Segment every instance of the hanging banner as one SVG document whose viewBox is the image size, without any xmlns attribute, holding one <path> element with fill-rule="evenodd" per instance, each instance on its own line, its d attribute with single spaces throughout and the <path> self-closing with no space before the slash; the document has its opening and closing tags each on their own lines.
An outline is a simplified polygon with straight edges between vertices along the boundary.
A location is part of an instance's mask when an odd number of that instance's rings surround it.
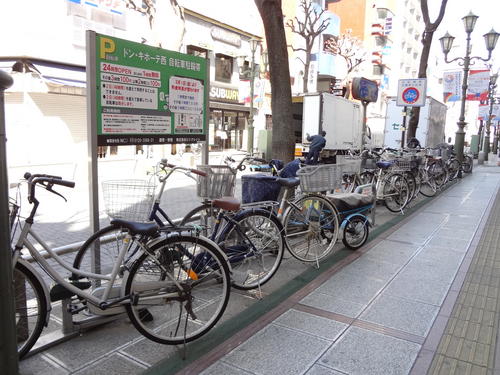
<svg viewBox="0 0 500 375">
<path fill-rule="evenodd" d="M 208 84 L 206 60 L 202 58 L 179 53 L 96 33 L 95 38 L 95 51 L 87 51 L 89 56 L 93 56 L 95 76 L 91 82 L 87 82 L 87 87 L 95 87 L 96 91 L 90 93 L 95 103 L 95 112 L 90 115 L 96 118 L 98 146 L 179 143 L 195 143 L 206 138 L 206 125 L 205 108 L 208 101 Z"/>
<path fill-rule="evenodd" d="M 470 70 L 468 80 L 468 86 L 466 99 L 470 101 L 484 101 L 488 99 L 488 93 L 490 77 L 490 70 Z"/>
<path fill-rule="evenodd" d="M 444 72 L 443 80 L 444 102 L 452 102 L 461 100 L 462 71 L 457 71 L 455 72 Z"/>
<path fill-rule="evenodd" d="M 490 109 L 490 105 L 488 104 L 480 104 L 479 107 L 478 115 L 478 119 L 482 121 L 487 121 Z M 492 121 L 496 121 L 500 120 L 500 104 L 494 104 L 492 107 L 491 119 Z"/>
</svg>

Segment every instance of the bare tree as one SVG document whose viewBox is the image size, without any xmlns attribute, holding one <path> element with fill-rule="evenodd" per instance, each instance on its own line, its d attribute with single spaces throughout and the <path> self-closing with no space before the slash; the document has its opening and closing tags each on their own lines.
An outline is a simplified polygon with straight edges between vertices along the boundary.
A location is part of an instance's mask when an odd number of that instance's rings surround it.
<svg viewBox="0 0 500 375">
<path fill-rule="evenodd" d="M 438 17 L 435 22 L 431 23 L 429 16 L 428 4 L 427 0 L 421 0 L 421 6 L 422 14 L 425 26 L 421 41 L 423 46 L 420 61 L 418 78 L 427 78 L 427 69 L 430 50 L 434 32 L 436 31 L 444 16 L 447 3 L 448 0 L 442 0 Z M 408 126 L 408 131 L 407 135 L 408 139 L 415 137 L 420 115 L 420 107 L 415 107 L 411 110 L 412 114 Z"/>
<path fill-rule="evenodd" d="M 293 159 L 295 140 L 292 116 L 292 109 L 290 75 L 288 58 L 288 54 L 281 0 L 254 0 L 262 19 L 264 27 L 269 59 L 269 65 L 272 100 L 271 104 L 273 116 L 272 121 L 273 125 L 272 142 L 272 157 L 280 159 L 285 161 L 289 161 Z"/>
<path fill-rule="evenodd" d="M 325 41 L 324 46 L 324 51 L 340 56 L 346 61 L 347 71 L 346 77 L 337 77 L 343 79 L 345 86 L 345 96 L 349 97 L 348 83 L 352 73 L 367 59 L 367 51 L 364 49 L 362 41 L 358 38 L 352 35 L 352 29 L 346 29 L 346 31 L 338 37 L 334 36 Z"/>
<path fill-rule="evenodd" d="M 125 0 L 126 7 L 142 14 L 147 17 L 150 29 L 152 33 L 152 40 L 148 40 L 144 38 L 149 44 L 176 50 L 180 50 L 185 32 L 185 19 L 183 10 L 176 0 L 169 0 L 169 6 L 167 1 L 163 0 L 157 2 L 153 0 Z M 168 46 L 162 46 L 162 40 L 165 40 L 165 35 L 168 35 Z"/>
<path fill-rule="evenodd" d="M 367 56 L 367 52 L 363 47 L 362 41 L 358 38 L 352 35 L 352 29 L 347 29 L 343 34 L 337 37 L 332 37 L 325 41 L 324 48 L 325 51 L 343 57 L 347 65 L 347 73 L 348 75 L 366 60 Z"/>
<path fill-rule="evenodd" d="M 300 47 L 296 48 L 292 46 L 291 47 L 294 52 L 301 51 L 305 52 L 305 60 L 300 59 L 304 65 L 303 88 L 304 93 L 308 92 L 308 85 L 309 71 L 311 59 L 311 54 L 315 39 L 329 26 L 329 19 L 322 19 L 322 16 L 325 12 L 325 8 L 318 12 L 314 6 L 311 0 L 300 0 L 300 7 L 303 13 L 299 18 L 298 16 L 293 19 L 289 19 L 286 23 L 286 26 L 290 28 L 292 32 L 301 36 L 305 42 L 305 47 Z"/>
</svg>

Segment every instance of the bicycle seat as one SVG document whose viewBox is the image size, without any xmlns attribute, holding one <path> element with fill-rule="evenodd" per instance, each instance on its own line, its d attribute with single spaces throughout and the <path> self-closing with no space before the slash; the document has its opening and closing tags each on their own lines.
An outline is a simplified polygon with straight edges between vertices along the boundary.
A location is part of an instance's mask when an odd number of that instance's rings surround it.
<svg viewBox="0 0 500 375">
<path fill-rule="evenodd" d="M 377 167 L 382 169 L 386 169 L 390 167 L 394 164 L 394 161 L 377 161 L 376 164 Z"/>
<path fill-rule="evenodd" d="M 159 229 L 158 225 L 155 223 L 143 223 L 123 220 L 121 219 L 115 219 L 110 222 L 113 225 L 119 226 L 128 229 L 131 233 L 136 234 L 140 234 L 150 236 L 156 234 Z"/>
<path fill-rule="evenodd" d="M 238 211 L 240 208 L 241 204 L 239 200 L 233 197 L 221 197 L 223 198 L 216 199 L 212 201 L 212 205 L 213 207 L 222 209 L 228 211 Z"/>
<path fill-rule="evenodd" d="M 300 180 L 298 178 L 292 177 L 288 177 L 290 178 L 276 178 L 276 182 L 277 182 L 282 186 L 289 188 L 297 186 L 300 184 Z"/>
</svg>

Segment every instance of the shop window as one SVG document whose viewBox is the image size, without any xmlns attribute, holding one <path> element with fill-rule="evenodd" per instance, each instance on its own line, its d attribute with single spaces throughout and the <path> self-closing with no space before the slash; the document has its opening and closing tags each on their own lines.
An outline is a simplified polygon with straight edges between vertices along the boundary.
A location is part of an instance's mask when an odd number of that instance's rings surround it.
<svg viewBox="0 0 500 375">
<path fill-rule="evenodd" d="M 206 59 L 208 55 L 208 51 L 207 50 L 196 46 L 190 45 L 188 45 L 186 49 L 186 53 L 189 55 L 191 55 L 201 57 Z"/>
<path fill-rule="evenodd" d="M 110 146 L 110 155 L 117 155 L 118 153 L 118 146 Z"/>
<path fill-rule="evenodd" d="M 222 54 L 216 54 L 215 63 L 215 80 L 217 81 L 229 83 L 231 82 L 231 80 L 233 69 L 233 58 Z"/>
</svg>

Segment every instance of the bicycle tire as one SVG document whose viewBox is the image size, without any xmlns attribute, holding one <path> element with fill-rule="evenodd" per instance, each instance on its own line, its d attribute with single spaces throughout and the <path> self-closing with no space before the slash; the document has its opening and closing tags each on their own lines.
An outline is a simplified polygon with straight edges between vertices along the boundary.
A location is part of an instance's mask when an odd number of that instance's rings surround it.
<svg viewBox="0 0 500 375">
<path fill-rule="evenodd" d="M 383 190 L 384 204 L 390 212 L 401 212 L 406 205 L 408 201 L 409 195 L 409 190 L 407 182 L 405 178 L 402 174 L 396 173 L 392 173 L 384 177 L 383 186 Z"/>
<path fill-rule="evenodd" d="M 179 225 L 181 227 L 192 225 L 199 225 L 202 229 L 200 233 L 205 237 L 210 238 L 214 227 L 216 218 L 218 213 L 218 209 L 213 208 L 211 204 L 203 204 L 193 209 L 184 217 Z M 197 220 L 193 218 L 198 215 L 200 216 Z"/>
<path fill-rule="evenodd" d="M 47 320 L 48 309 L 46 296 L 42 285 L 36 276 L 26 267 L 22 263 L 17 263 L 13 269 L 14 283 L 15 308 L 17 347 L 19 358 L 23 358 L 35 344 L 39 337 Z M 30 333 L 30 326 L 34 329 Z"/>
<path fill-rule="evenodd" d="M 348 248 L 352 250 L 356 250 L 363 246 L 366 242 L 368 238 L 369 232 L 369 226 L 366 218 L 363 218 L 359 216 L 355 216 L 349 219 L 348 219 L 343 231 L 343 237 L 342 241 L 344 245 Z"/>
<path fill-rule="evenodd" d="M 224 226 L 217 241 L 228 259 L 232 269 L 232 286 L 237 289 L 248 290 L 257 288 L 268 282 L 278 270 L 284 255 L 285 242 L 283 226 L 279 220 L 272 212 L 262 209 L 243 210 Z"/>
<path fill-rule="evenodd" d="M 144 252 L 132 265 L 125 284 L 125 295 L 131 295 L 131 303 L 126 305 L 126 311 L 135 328 L 146 337 L 158 343 L 176 345 L 192 341 L 207 333 L 223 315 L 228 303 L 230 291 L 230 271 L 226 260 L 220 249 L 211 242 L 200 237 L 181 235 L 169 236 L 150 247 L 151 253 Z M 147 310 L 147 318 L 143 315 Z M 165 294 L 172 294 L 171 298 Z M 158 289 L 154 290 L 156 284 Z"/>
<path fill-rule="evenodd" d="M 119 252 L 123 243 L 124 231 L 120 226 L 110 225 L 101 229 L 88 238 L 79 249 L 73 261 L 73 268 L 88 272 L 91 272 L 103 275 L 111 273 L 112 268 L 116 262 Z M 97 269 L 93 267 L 94 263 L 93 264 L 94 249 L 100 249 L 100 262 L 96 263 Z M 101 285 L 101 280 L 89 279 L 93 288 L 97 287 Z M 85 278 L 74 273 L 70 277 L 71 280 L 77 280 Z M 114 285 L 120 285 L 116 283 L 119 279 L 117 278 Z M 119 273 L 120 279 L 124 275 Z M 98 244 L 98 248 L 93 246 Z"/>
<path fill-rule="evenodd" d="M 297 259 L 304 262 L 318 262 L 326 257 L 333 251 L 338 235 L 339 228 L 337 208 L 327 199 L 319 195 L 312 194 L 308 194 L 291 203 L 283 218 L 283 222 L 286 246 L 291 255 Z M 311 207 L 316 207 L 316 213 L 310 210 Z M 314 242 L 313 246 L 310 242 Z"/>
<path fill-rule="evenodd" d="M 417 185 L 416 180 L 413 174 L 409 171 L 403 173 L 403 175 L 407 182 L 409 190 L 409 196 L 407 202 L 405 206 L 406 206 L 412 201 L 416 194 L 417 189 Z"/>
<path fill-rule="evenodd" d="M 458 178 L 458 174 L 460 170 L 461 166 L 460 161 L 456 159 L 452 159 L 447 163 L 448 173 L 448 180 L 451 181 L 456 180 L 454 179 Z"/>
<path fill-rule="evenodd" d="M 468 155 L 464 155 L 464 159 L 461 165 L 462 169 L 464 173 L 471 173 L 473 168 L 473 159 L 472 157 Z"/>
<path fill-rule="evenodd" d="M 436 182 L 435 184 L 434 178 L 430 175 L 429 174 L 427 168 L 424 172 L 424 170 L 420 170 L 419 172 L 421 183 L 419 193 L 427 197 L 432 197 L 436 195 L 437 191 Z"/>
</svg>

